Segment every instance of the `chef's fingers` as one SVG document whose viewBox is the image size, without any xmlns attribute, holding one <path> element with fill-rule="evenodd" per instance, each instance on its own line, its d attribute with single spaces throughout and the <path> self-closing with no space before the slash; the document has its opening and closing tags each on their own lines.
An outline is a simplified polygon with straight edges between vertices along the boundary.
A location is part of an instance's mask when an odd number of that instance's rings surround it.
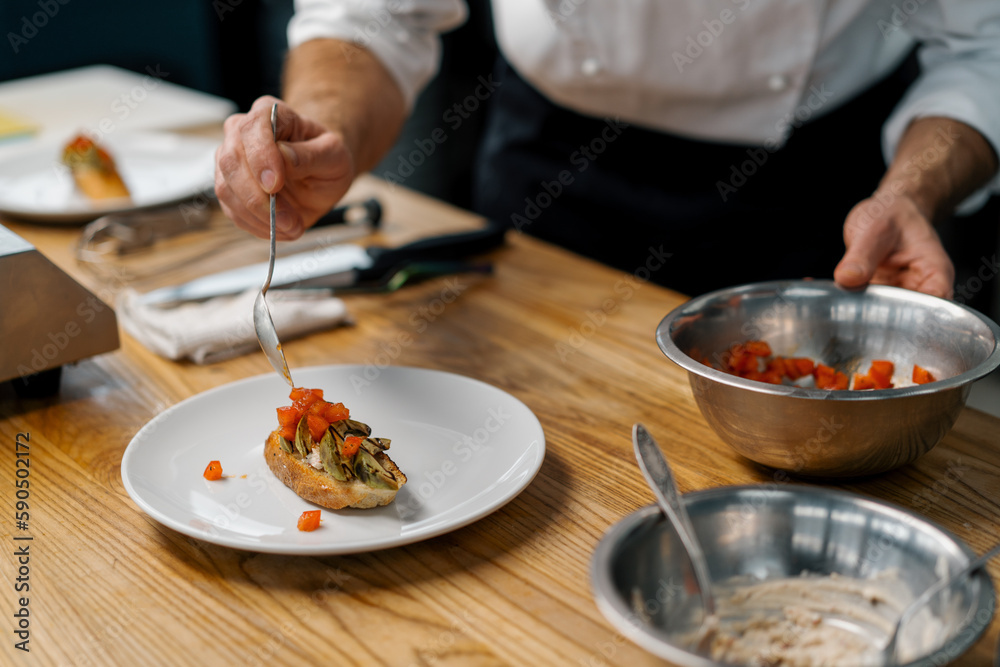
<svg viewBox="0 0 1000 667">
<path fill-rule="evenodd" d="M 861 287 L 871 282 L 891 284 L 946 298 L 951 298 L 954 268 L 933 227 L 911 200 L 901 195 L 886 205 L 873 199 L 862 201 L 849 213 L 844 228 L 844 239 L 848 250 L 833 272 L 836 282 L 848 288 Z"/>
<path fill-rule="evenodd" d="M 296 222 L 306 227 L 312 226 L 316 220 L 338 203 L 350 186 L 354 178 L 353 159 L 339 136 L 327 131 L 306 141 L 279 143 L 279 148 L 285 160 L 286 181 L 282 192 L 287 194 L 292 205 L 290 210 L 296 213 Z"/>
<path fill-rule="evenodd" d="M 216 152 L 215 167 L 215 188 L 216 194 L 224 211 L 237 225 L 254 233 L 259 224 L 266 224 L 269 214 L 265 205 L 266 195 L 248 167 L 240 128 L 245 118 L 245 114 L 235 114 L 225 120 L 223 142 Z"/>
<path fill-rule="evenodd" d="M 215 176 L 215 192 L 223 213 L 238 227 L 247 231 L 259 237 L 269 238 L 269 219 L 264 219 L 248 209 L 240 197 L 235 195 L 223 171 L 217 157 L 217 166 Z"/>
<path fill-rule="evenodd" d="M 353 179 L 354 171 L 353 159 L 343 140 L 341 135 L 328 131 L 303 141 L 289 142 L 279 142 L 278 147 L 285 159 L 288 180 L 299 180 L 312 177 L 328 180 Z"/>
<path fill-rule="evenodd" d="M 847 217 L 844 227 L 845 254 L 834 270 L 834 278 L 837 283 L 849 288 L 861 287 L 869 283 L 882 262 L 895 248 L 899 240 L 898 229 L 883 215 L 872 215 L 875 211 L 871 205 L 871 200 L 867 200 L 854 207 Z"/>
<path fill-rule="evenodd" d="M 263 96 L 254 102 L 249 112 L 239 119 L 234 129 L 239 132 L 247 166 L 258 185 L 266 193 L 278 192 L 285 183 L 284 161 L 277 146 L 271 123 L 271 110 L 273 105 L 278 103 L 281 110 L 278 120 L 279 127 L 284 117 L 286 125 L 290 120 L 289 115 L 295 113 L 273 96 Z"/>
<path fill-rule="evenodd" d="M 255 215 L 241 204 L 238 199 L 230 198 L 224 200 L 220 196 L 219 201 L 223 213 L 232 220 L 236 226 L 260 238 L 266 239 L 270 238 L 270 225 L 269 208 L 267 219 L 262 219 Z M 276 239 L 282 241 L 298 239 L 304 233 L 304 226 L 301 221 L 301 216 L 296 214 L 294 204 L 289 203 L 288 198 L 277 194 L 276 203 Z M 225 188 L 225 184 L 220 187 Z"/>
<path fill-rule="evenodd" d="M 901 264 L 905 267 L 899 281 L 895 284 L 931 295 L 949 299 L 954 296 L 954 280 L 955 276 L 954 265 L 935 234 L 908 246 L 901 254 Z"/>
</svg>

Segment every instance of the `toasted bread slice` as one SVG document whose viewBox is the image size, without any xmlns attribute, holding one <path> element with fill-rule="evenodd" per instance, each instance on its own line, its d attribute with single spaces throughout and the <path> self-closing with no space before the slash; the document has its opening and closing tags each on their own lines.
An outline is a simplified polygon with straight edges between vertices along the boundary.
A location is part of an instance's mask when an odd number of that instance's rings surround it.
<svg viewBox="0 0 1000 667">
<path fill-rule="evenodd" d="M 304 499 L 330 509 L 342 509 L 348 507 L 366 509 L 389 504 L 399 491 L 371 487 L 356 479 L 345 482 L 337 480 L 324 471 L 315 469 L 301 456 L 284 451 L 280 445 L 280 436 L 277 430 L 268 436 L 265 446 L 264 454 L 269 468 L 283 483 Z M 375 456 L 377 461 L 398 480 L 400 488 L 407 481 L 405 476 L 388 456 L 381 452 Z"/>
<path fill-rule="evenodd" d="M 72 172 L 75 184 L 89 199 L 99 200 L 130 197 L 130 193 L 118 173 L 85 167 L 75 167 Z"/>
<path fill-rule="evenodd" d="M 76 185 L 89 199 L 98 200 L 130 197 L 130 193 L 120 174 L 112 157 L 100 146 L 88 137 L 81 134 L 65 145 L 61 161 L 69 167 Z"/>
</svg>

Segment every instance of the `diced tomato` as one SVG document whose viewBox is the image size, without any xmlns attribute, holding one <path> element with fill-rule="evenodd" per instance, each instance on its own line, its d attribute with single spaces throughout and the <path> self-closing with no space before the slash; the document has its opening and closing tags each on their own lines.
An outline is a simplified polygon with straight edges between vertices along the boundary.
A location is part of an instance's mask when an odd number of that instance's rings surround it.
<svg viewBox="0 0 1000 667">
<path fill-rule="evenodd" d="M 321 510 L 312 510 L 310 511 L 304 511 L 300 516 L 297 523 L 298 530 L 306 532 L 310 532 L 315 530 L 320 526 L 321 516 Z"/>
<path fill-rule="evenodd" d="M 851 379 L 845 373 L 806 357 L 790 357 L 774 356 L 769 344 L 761 339 L 733 345 L 722 354 L 716 352 L 714 356 L 719 363 L 714 364 L 698 350 L 692 350 L 692 357 L 709 366 L 750 380 L 779 384 L 787 377 L 794 382 L 800 378 L 811 375 L 815 380 L 815 386 L 822 389 L 842 390 L 851 387 L 858 390 L 890 388 L 894 386 L 892 380 L 895 371 L 894 362 L 887 360 L 873 360 L 866 374 L 855 373 Z M 920 384 L 936 381 L 934 376 L 917 365 L 913 366 L 913 383 Z"/>
<path fill-rule="evenodd" d="M 317 398 L 314 395 L 310 394 L 300 398 L 293 403 L 293 407 L 301 414 L 307 413 L 312 406 L 321 400 Z"/>
<path fill-rule="evenodd" d="M 207 466 L 203 474 L 206 479 L 212 481 L 218 480 L 222 478 L 222 467 L 220 462 L 216 460 L 212 460 Z"/>
<path fill-rule="evenodd" d="M 728 356 L 727 364 L 731 371 L 740 374 L 750 372 L 756 372 L 760 370 L 759 358 L 755 355 L 749 353 L 743 345 L 737 344 L 732 347 Z"/>
<path fill-rule="evenodd" d="M 343 403 L 325 403 L 323 410 L 320 414 L 326 420 L 331 423 L 345 419 L 349 419 L 350 415 L 349 409 L 344 406 Z"/>
<path fill-rule="evenodd" d="M 832 367 L 819 363 L 820 364 L 815 364 L 813 374 L 817 381 L 827 382 L 832 379 L 835 371 Z"/>
<path fill-rule="evenodd" d="M 782 374 L 773 370 L 766 370 L 760 374 L 760 380 L 767 383 L 774 384 L 782 384 Z"/>
<path fill-rule="evenodd" d="M 300 388 L 293 388 L 289 394 L 289 398 L 294 401 L 297 401 L 308 396 L 314 396 L 318 400 L 323 400 L 323 390 L 319 389 L 311 389 L 299 387 Z"/>
<path fill-rule="evenodd" d="M 875 384 L 876 388 L 883 389 L 892 387 L 892 377 L 894 373 L 894 366 L 893 362 L 884 360 L 873 360 L 869 369 L 868 374 Z"/>
<path fill-rule="evenodd" d="M 877 388 L 874 380 L 868 375 L 862 375 L 856 372 L 853 377 L 853 390 L 864 390 Z"/>
<path fill-rule="evenodd" d="M 312 414 L 307 414 L 305 417 L 310 434 L 314 442 L 319 443 L 329 426 L 328 422 L 320 416 Z"/>
<path fill-rule="evenodd" d="M 766 357 L 771 356 L 772 351 L 767 341 L 757 340 L 745 342 L 744 346 L 745 350 L 750 354 L 762 357 Z"/>
<path fill-rule="evenodd" d="M 300 414 L 304 414 L 315 403 L 323 401 L 323 390 L 317 389 L 295 388 L 290 392 L 289 396 L 293 401 L 293 406 L 298 410 Z"/>
<path fill-rule="evenodd" d="M 918 365 L 915 364 L 912 372 L 912 381 L 917 384 L 924 384 L 936 381 L 936 378 L 928 371 Z"/>
<path fill-rule="evenodd" d="M 297 425 L 288 425 L 286 426 L 282 426 L 278 431 L 280 435 L 290 442 L 294 442 L 296 434 L 297 429 Z"/>
<path fill-rule="evenodd" d="M 313 415 L 321 417 L 324 409 L 327 404 L 325 401 L 321 400 L 310 405 L 305 414 Z"/>
<path fill-rule="evenodd" d="M 276 408 L 279 425 L 283 427 L 289 425 L 296 425 L 301 418 L 301 416 L 293 406 L 288 406 Z"/>
<path fill-rule="evenodd" d="M 878 374 L 887 376 L 891 378 L 894 373 L 894 364 L 892 361 L 884 360 L 872 360 L 869 371 L 870 374 Z"/>
<path fill-rule="evenodd" d="M 816 364 L 814 371 L 815 383 L 818 388 L 835 390 L 842 389 L 847 389 L 849 382 L 848 377 L 843 373 L 823 364 Z"/>
<path fill-rule="evenodd" d="M 849 386 L 849 380 L 847 375 L 843 372 L 837 371 L 834 377 L 834 383 L 832 389 L 839 390 L 847 390 Z"/>
<path fill-rule="evenodd" d="M 346 436 L 344 444 L 342 448 L 342 453 L 345 458 L 353 457 L 358 451 L 363 440 L 361 437 L 353 436 Z"/>
<path fill-rule="evenodd" d="M 811 359 L 805 358 L 784 358 L 784 374 L 791 380 L 796 380 L 807 375 L 812 375 L 815 367 Z"/>
</svg>

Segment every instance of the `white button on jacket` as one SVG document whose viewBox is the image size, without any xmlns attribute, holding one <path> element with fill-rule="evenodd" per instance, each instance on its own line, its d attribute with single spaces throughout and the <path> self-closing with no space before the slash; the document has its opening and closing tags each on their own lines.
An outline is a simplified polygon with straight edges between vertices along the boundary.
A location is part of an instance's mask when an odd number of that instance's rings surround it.
<svg viewBox="0 0 1000 667">
<path fill-rule="evenodd" d="M 1000 153 L 1000 0 L 555 0 L 493 0 L 493 12 L 498 44 L 503 54 L 522 76 L 557 104 L 597 117 L 616 117 L 636 125 L 698 139 L 773 146 L 783 144 L 791 127 L 790 118 L 815 118 L 828 113 L 891 71 L 919 40 L 923 72 L 886 123 L 883 134 L 883 151 L 889 160 L 905 128 L 914 118 L 935 115 L 953 118 L 977 128 Z M 410 105 L 436 69 L 440 52 L 438 34 L 463 22 L 467 7 L 459 0 L 298 0 L 288 33 L 291 47 L 313 38 L 332 37 L 355 42 L 372 50 L 393 73 Z M 964 204 L 967 210 L 981 204 L 988 192 L 986 188 Z M 1000 192 L 1000 175 L 991 186 Z M 399 40 L 400 29 L 411 38 Z"/>
</svg>

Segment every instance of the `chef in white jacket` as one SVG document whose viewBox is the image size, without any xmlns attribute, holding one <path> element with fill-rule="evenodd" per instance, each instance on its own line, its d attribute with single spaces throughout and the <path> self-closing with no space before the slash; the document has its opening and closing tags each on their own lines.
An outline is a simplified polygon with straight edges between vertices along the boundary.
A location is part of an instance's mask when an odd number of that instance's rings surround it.
<svg viewBox="0 0 1000 667">
<path fill-rule="evenodd" d="M 950 298 L 955 271 L 933 226 L 957 213 L 974 213 L 999 187 L 997 152 L 1000 145 L 1000 3 L 995 0 L 830 0 L 822 3 L 775 0 L 493 0 L 493 20 L 501 56 L 495 70 L 470 81 L 470 91 L 490 112 L 474 170 L 475 208 L 493 219 L 628 271 L 644 268 L 655 281 L 690 294 L 752 280 L 831 276 L 847 287 L 884 282 Z M 291 24 L 277 146 L 271 137 L 269 96 L 226 121 L 224 142 L 217 155 L 216 192 L 224 211 L 238 225 L 262 237 L 268 234 L 268 193 L 277 192 L 279 238 L 294 239 L 339 201 L 357 174 L 372 169 L 393 144 L 419 92 L 437 70 L 440 34 L 462 23 L 467 9 L 459 0 L 298 0 Z M 480 111 L 465 99 L 442 111 L 442 122 L 425 141 L 447 142 L 455 117 Z"/>
</svg>

